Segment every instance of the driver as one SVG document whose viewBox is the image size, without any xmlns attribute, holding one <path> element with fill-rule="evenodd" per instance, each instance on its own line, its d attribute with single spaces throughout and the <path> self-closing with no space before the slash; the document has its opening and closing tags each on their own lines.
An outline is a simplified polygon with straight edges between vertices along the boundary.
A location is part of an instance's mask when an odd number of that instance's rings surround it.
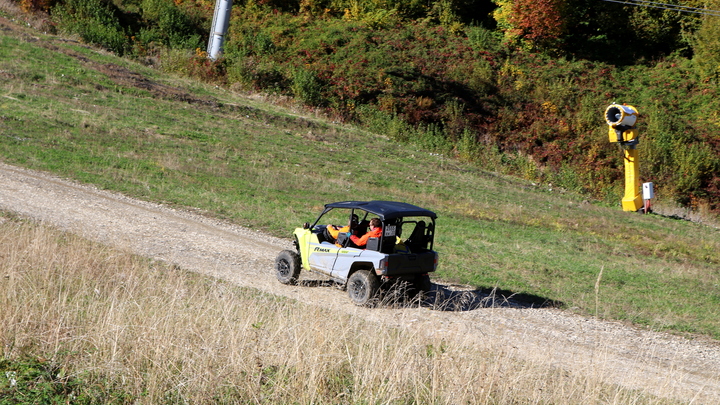
<svg viewBox="0 0 720 405">
<path fill-rule="evenodd" d="M 325 227 L 329 235 L 334 239 L 335 241 L 340 233 L 346 233 L 351 232 L 358 226 L 359 219 L 358 215 L 352 214 L 351 218 L 348 225 L 343 227 L 339 227 L 338 225 L 334 225 L 330 224 Z"/>
</svg>

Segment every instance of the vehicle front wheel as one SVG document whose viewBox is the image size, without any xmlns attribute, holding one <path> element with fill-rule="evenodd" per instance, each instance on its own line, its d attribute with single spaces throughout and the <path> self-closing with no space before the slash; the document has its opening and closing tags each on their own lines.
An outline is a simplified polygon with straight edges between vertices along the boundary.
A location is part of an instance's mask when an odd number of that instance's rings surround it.
<svg viewBox="0 0 720 405">
<path fill-rule="evenodd" d="M 369 270 L 358 270 L 351 275 L 347 283 L 347 288 L 348 294 L 353 303 L 360 306 L 369 306 L 372 302 L 378 292 L 380 283 L 377 277 L 375 277 Z"/>
<path fill-rule="evenodd" d="M 301 263 L 299 254 L 290 250 L 283 250 L 277 257 L 275 263 L 275 270 L 277 279 L 284 284 L 294 285 L 297 284 L 301 269 Z"/>
</svg>

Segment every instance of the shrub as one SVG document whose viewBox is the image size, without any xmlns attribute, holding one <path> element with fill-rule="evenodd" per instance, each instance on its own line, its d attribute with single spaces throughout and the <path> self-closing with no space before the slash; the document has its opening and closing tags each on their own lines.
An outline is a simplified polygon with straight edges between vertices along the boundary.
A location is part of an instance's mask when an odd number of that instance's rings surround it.
<svg viewBox="0 0 720 405">
<path fill-rule="evenodd" d="M 315 73 L 303 68 L 295 68 L 292 72 L 292 85 L 291 87 L 294 95 L 300 100 L 309 105 L 318 105 L 322 103 L 322 86 Z"/>
<path fill-rule="evenodd" d="M 77 33 L 84 41 L 104 47 L 120 55 L 124 54 L 132 48 L 125 29 L 120 22 L 118 9 L 113 3 L 100 0 L 66 0 L 54 8 L 52 12 L 53 18 L 61 30 L 70 33 Z"/>
<path fill-rule="evenodd" d="M 57 0 L 20 0 L 20 6 L 23 11 L 27 13 L 38 11 L 49 11 L 55 4 Z"/>
<path fill-rule="evenodd" d="M 188 15 L 183 12 L 172 0 L 143 0 L 141 6 L 143 19 L 147 22 L 153 35 L 153 39 L 160 40 L 163 44 L 173 48 L 194 49 L 200 45 L 200 35 L 195 32 L 193 23 Z"/>
<path fill-rule="evenodd" d="M 499 52 L 501 49 L 501 43 L 502 35 L 496 31 L 490 30 L 480 26 L 472 26 L 470 27 L 466 27 L 465 30 L 469 44 L 477 52 L 485 51 L 490 52 Z"/>
</svg>

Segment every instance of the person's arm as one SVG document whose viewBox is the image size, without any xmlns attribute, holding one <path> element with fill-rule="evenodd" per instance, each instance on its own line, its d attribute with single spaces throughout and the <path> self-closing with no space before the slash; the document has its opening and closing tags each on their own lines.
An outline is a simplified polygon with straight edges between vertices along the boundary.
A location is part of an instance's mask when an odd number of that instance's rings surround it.
<svg viewBox="0 0 720 405">
<path fill-rule="evenodd" d="M 337 226 L 333 225 L 328 225 L 328 231 L 333 238 L 337 239 L 340 233 L 344 233 L 349 232 L 350 228 L 351 227 L 347 226 L 339 228 Z"/>
<path fill-rule="evenodd" d="M 351 241 L 357 246 L 364 246 L 367 244 L 367 240 L 370 238 L 371 232 L 367 233 L 361 237 L 360 237 L 353 235 L 350 236 Z"/>
<path fill-rule="evenodd" d="M 379 228 L 375 228 L 375 229 L 368 232 L 364 235 L 362 237 L 352 236 L 350 238 L 353 243 L 358 246 L 364 246 L 366 245 L 369 238 L 374 237 L 380 237 L 381 233 L 381 229 Z"/>
</svg>

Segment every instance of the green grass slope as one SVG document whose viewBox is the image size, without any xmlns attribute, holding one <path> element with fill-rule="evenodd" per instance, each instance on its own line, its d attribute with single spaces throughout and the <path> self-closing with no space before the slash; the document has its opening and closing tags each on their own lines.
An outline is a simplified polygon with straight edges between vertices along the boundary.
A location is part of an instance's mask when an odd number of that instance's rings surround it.
<svg viewBox="0 0 720 405">
<path fill-rule="evenodd" d="M 506 177 L 373 134 L 312 117 L 306 117 L 222 89 L 172 77 L 74 42 L 23 29 L 0 17 L 0 161 L 54 173 L 140 198 L 194 209 L 278 236 L 289 237 L 293 228 L 313 219 L 325 202 L 353 199 L 385 199 L 406 201 L 434 210 L 439 214 L 437 247 L 442 259 L 436 278 L 486 288 L 497 288 L 507 294 L 525 294 L 554 302 L 576 312 L 668 330 L 695 333 L 720 338 L 720 230 L 703 225 L 654 215 L 643 216 L 589 203 L 581 196 Z"/>
</svg>

